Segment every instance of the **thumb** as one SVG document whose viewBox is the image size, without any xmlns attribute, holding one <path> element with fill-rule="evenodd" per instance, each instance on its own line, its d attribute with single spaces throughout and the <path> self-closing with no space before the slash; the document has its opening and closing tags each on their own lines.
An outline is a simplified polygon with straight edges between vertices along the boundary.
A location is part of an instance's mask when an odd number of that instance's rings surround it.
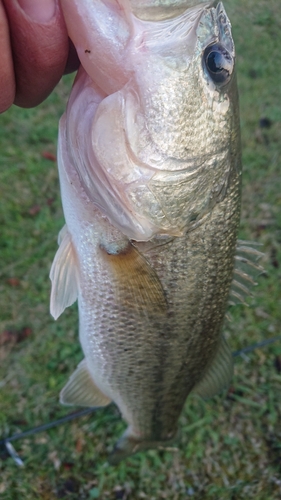
<svg viewBox="0 0 281 500">
<path fill-rule="evenodd" d="M 37 105 L 45 99 L 53 89 L 60 79 L 64 71 L 68 55 L 69 45 L 67 31 L 59 4 L 57 0 L 11 0 L 2 0 L 5 8 L 10 30 L 10 41 L 13 55 L 16 90 L 14 103 L 23 107 L 32 107 Z"/>
</svg>

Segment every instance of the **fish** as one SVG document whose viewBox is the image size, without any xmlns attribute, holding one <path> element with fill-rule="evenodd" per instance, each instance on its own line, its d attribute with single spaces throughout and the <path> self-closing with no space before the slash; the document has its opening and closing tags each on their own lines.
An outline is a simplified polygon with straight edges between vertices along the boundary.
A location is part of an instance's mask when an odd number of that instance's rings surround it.
<svg viewBox="0 0 281 500">
<path fill-rule="evenodd" d="M 241 153 L 238 96 L 235 67 L 236 57 L 230 22 L 222 2 L 204 1 L 96 0 L 94 8 L 92 0 L 61 0 L 69 35 L 75 46 L 81 62 L 65 112 L 60 121 L 58 148 L 58 165 L 65 224 L 58 237 L 59 246 L 50 271 L 52 284 L 50 310 L 55 320 L 78 299 L 79 317 L 79 335 L 84 357 L 60 393 L 61 404 L 101 408 L 114 402 L 128 426 L 109 457 L 109 463 L 114 464 L 139 451 L 170 446 L 178 436 L 178 421 L 189 393 L 193 393 L 207 399 L 228 387 L 233 373 L 232 353 L 222 333 L 234 276 L 236 287 L 236 297 L 243 294 L 252 278 L 236 266 L 237 235 L 240 217 L 241 187 Z"/>
</svg>

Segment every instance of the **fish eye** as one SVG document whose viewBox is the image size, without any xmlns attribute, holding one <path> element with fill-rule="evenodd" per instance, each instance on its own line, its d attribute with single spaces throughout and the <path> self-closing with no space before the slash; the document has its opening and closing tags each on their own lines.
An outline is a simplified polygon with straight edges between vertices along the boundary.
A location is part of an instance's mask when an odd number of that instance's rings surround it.
<svg viewBox="0 0 281 500">
<path fill-rule="evenodd" d="M 209 46 L 204 50 L 203 57 L 203 62 L 206 70 L 213 81 L 217 87 L 222 87 L 227 84 L 230 80 L 233 72 L 234 64 L 234 59 L 230 54 L 220 43 L 216 43 Z"/>
</svg>

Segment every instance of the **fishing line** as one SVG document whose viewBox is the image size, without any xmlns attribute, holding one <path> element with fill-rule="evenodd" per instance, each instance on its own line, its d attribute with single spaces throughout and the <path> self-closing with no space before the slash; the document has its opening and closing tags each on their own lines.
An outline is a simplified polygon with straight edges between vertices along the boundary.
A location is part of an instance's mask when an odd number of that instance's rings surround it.
<svg viewBox="0 0 281 500">
<path fill-rule="evenodd" d="M 277 341 L 277 340 L 281 340 L 281 336 L 277 336 L 251 345 L 240 350 L 235 351 L 232 353 L 233 357 L 236 357 L 240 355 L 245 354 L 254 350 L 265 346 L 273 343 Z"/>
<path fill-rule="evenodd" d="M 69 414 L 62 418 L 33 428 L 23 432 L 17 433 L 7 438 L 0 440 L 0 452 L 2 447 L 8 452 L 15 462 L 19 467 L 25 467 L 23 462 L 10 442 L 12 441 L 24 438 L 28 436 L 33 435 L 45 431 L 62 424 L 92 413 L 97 410 L 94 408 L 88 408 L 74 413 Z"/>
<path fill-rule="evenodd" d="M 0 447 L 4 448 L 14 460 L 16 464 L 20 467 L 24 466 L 23 462 L 10 442 L 17 440 L 48 430 L 52 428 L 73 420 L 90 414 L 96 411 L 97 408 L 87 408 L 80 411 L 74 412 L 76 413 L 71 413 L 59 419 L 33 428 L 23 432 L 17 433 L 11 436 L 4 439 L 0 440 Z M 281 340 L 281 336 L 278 336 L 256 343 L 244 348 L 237 350 L 232 353 L 233 357 L 236 357 L 248 353 L 276 342 L 276 341 Z"/>
<path fill-rule="evenodd" d="M 73 413 L 69 414 L 62 418 L 33 428 L 29 430 L 19 433 L 13 435 L 13 436 L 0 440 L 0 446 L 4 444 L 8 441 L 13 441 L 34 434 L 47 430 L 51 428 L 72 420 L 76 419 L 91 413 L 97 409 L 95 408 L 89 408 Z"/>
</svg>

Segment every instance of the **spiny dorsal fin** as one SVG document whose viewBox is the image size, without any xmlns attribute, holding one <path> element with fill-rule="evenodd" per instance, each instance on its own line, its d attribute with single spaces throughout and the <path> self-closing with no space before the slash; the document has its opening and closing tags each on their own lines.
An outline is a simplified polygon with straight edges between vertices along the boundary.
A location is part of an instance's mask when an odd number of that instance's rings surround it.
<svg viewBox="0 0 281 500">
<path fill-rule="evenodd" d="M 108 246 L 101 245 L 100 248 L 104 259 L 113 273 L 117 299 L 124 305 L 140 310 L 165 313 L 167 307 L 165 295 L 160 281 L 156 273 L 146 260 L 129 241 L 126 246 L 115 252 Z"/>
<path fill-rule="evenodd" d="M 100 391 L 95 384 L 86 364 L 85 358 L 77 367 L 77 368 L 71 376 L 65 387 L 62 390 L 60 394 L 60 402 L 65 405 L 76 405 L 90 407 L 99 407 L 107 405 L 112 401 Z"/>
<path fill-rule="evenodd" d="M 58 238 L 59 247 L 55 256 L 50 272 L 50 278 L 52 282 L 52 285 L 50 301 L 50 311 L 53 317 L 56 319 L 61 315 L 65 308 L 73 304 L 77 298 L 78 294 L 78 278 L 76 254 L 66 225 L 65 225 L 60 232 Z"/>
<path fill-rule="evenodd" d="M 193 392 L 199 395 L 203 398 L 208 398 L 212 397 L 224 389 L 228 387 L 232 378 L 233 374 L 233 358 L 230 350 L 226 341 L 222 335 L 220 340 L 217 352 L 214 359 L 202 378 L 193 389 Z"/>
<path fill-rule="evenodd" d="M 250 288 L 256 284 L 256 278 L 265 271 L 263 268 L 257 261 L 265 255 L 254 246 L 260 246 L 259 244 L 246 241 L 238 240 L 237 245 L 237 253 L 235 257 L 235 263 L 233 280 L 230 292 L 229 303 L 231 305 L 235 305 L 241 303 L 245 305 L 248 305 L 245 300 L 251 293 Z"/>
</svg>

